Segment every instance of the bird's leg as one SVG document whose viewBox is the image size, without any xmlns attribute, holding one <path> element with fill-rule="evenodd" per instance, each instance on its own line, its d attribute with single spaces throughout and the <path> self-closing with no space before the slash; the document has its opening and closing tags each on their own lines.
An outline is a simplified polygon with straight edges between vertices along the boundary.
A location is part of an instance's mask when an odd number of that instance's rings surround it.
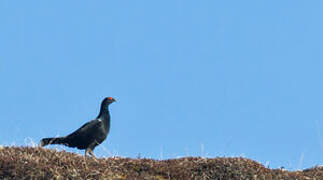
<svg viewBox="0 0 323 180">
<path fill-rule="evenodd" d="M 94 156 L 92 149 L 88 148 L 85 150 L 85 156 L 89 156 L 88 155 Z"/>
<path fill-rule="evenodd" d="M 89 153 L 94 159 L 95 157 L 95 156 L 92 149 L 90 149 Z"/>
<path fill-rule="evenodd" d="M 89 149 L 88 147 L 85 151 L 85 156 L 89 156 L 87 155 L 89 151 Z"/>
<path fill-rule="evenodd" d="M 85 156 L 88 156 L 88 154 L 95 158 L 95 156 L 92 149 L 89 147 L 85 150 Z"/>
</svg>

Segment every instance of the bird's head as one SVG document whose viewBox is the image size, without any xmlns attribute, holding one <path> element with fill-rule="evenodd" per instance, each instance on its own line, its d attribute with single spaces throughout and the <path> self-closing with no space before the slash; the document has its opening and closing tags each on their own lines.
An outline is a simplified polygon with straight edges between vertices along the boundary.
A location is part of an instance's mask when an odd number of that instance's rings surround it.
<svg viewBox="0 0 323 180">
<path fill-rule="evenodd" d="M 109 97 L 105 98 L 102 102 L 102 106 L 107 106 L 112 103 L 116 101 L 115 99 L 111 97 Z"/>
<path fill-rule="evenodd" d="M 99 119 L 102 115 L 104 115 L 109 112 L 109 105 L 117 100 L 113 99 L 115 98 L 109 97 L 105 97 L 107 98 L 104 98 L 101 104 L 100 112 L 98 116 Z"/>
</svg>

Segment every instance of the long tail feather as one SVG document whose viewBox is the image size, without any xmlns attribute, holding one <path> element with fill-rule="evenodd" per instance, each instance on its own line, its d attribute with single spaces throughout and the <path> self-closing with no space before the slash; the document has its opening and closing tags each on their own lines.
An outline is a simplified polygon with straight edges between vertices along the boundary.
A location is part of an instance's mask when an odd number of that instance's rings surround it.
<svg viewBox="0 0 323 180">
<path fill-rule="evenodd" d="M 63 137 L 59 137 L 57 138 L 44 138 L 40 141 L 39 146 L 42 146 L 40 147 L 45 146 L 51 144 L 65 144 L 65 138 Z"/>
</svg>

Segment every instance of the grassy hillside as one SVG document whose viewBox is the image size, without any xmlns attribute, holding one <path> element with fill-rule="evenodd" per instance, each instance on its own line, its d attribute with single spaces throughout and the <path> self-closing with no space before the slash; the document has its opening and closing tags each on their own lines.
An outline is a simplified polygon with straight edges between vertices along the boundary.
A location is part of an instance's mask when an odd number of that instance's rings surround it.
<svg viewBox="0 0 323 180">
<path fill-rule="evenodd" d="M 195 158 L 191 157 L 159 161 L 150 159 L 111 158 L 105 159 L 106 158 L 99 159 L 89 158 L 78 154 L 41 148 L 21 147 L 0 147 L 0 179 L 93 179 L 154 179 L 158 180 L 169 179 L 252 179 L 297 179 L 301 180 L 316 179 L 323 179 L 323 167 L 318 167 L 309 169 L 302 171 L 291 172 L 278 169 L 269 169 L 258 163 L 250 159 L 238 158 L 215 158 L 211 159 L 205 158 Z"/>
</svg>

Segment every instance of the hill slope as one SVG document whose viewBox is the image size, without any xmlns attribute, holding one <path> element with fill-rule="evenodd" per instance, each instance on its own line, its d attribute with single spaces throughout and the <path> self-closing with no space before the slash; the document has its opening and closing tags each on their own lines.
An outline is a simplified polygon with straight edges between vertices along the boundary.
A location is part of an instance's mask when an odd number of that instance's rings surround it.
<svg viewBox="0 0 323 180">
<path fill-rule="evenodd" d="M 194 158 L 190 157 L 186 158 L 166 160 L 160 161 L 148 159 L 112 158 L 107 158 L 95 159 L 86 157 L 73 153 L 40 148 L 22 147 L 2 147 L 0 150 L 0 179 L 92 179 L 159 179 L 157 180 L 167 179 L 257 179 L 323 179 L 323 167 L 312 168 L 302 171 L 291 172 L 278 169 L 274 170 L 266 168 L 262 165 L 250 159 L 238 158 L 215 158 L 211 159 L 205 158 Z"/>
</svg>

